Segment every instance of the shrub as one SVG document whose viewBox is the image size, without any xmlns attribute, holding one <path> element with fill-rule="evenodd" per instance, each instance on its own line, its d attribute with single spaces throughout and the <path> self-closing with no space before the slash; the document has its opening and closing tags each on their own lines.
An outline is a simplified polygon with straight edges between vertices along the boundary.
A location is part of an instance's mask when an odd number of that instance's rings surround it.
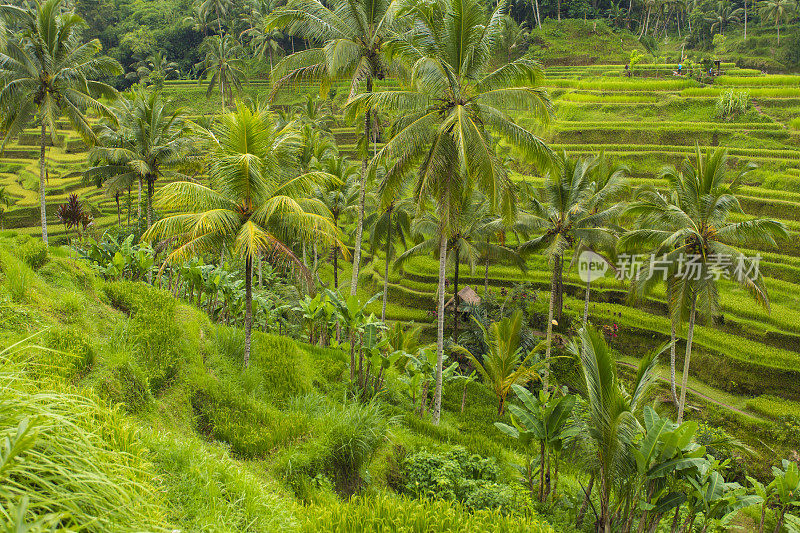
<svg viewBox="0 0 800 533">
<path fill-rule="evenodd" d="M 457 447 L 447 453 L 438 453 L 424 450 L 408 455 L 402 460 L 401 473 L 404 480 L 402 492 L 416 497 L 439 498 L 463 503 L 470 509 L 494 509 L 499 508 L 507 511 L 515 506 L 514 491 L 507 485 L 499 483 L 500 469 L 494 458 L 484 458 L 478 455 L 470 455 L 463 447 Z"/>
<path fill-rule="evenodd" d="M 287 451 L 277 459 L 274 467 L 279 478 L 285 479 L 299 497 L 307 500 L 309 496 L 307 490 L 311 481 L 321 475 L 325 476 L 332 480 L 337 491 L 344 495 L 352 495 L 371 479 L 365 468 L 384 441 L 388 428 L 394 423 L 394 419 L 389 418 L 378 404 L 373 403 L 367 404 L 350 403 L 331 409 L 318 418 L 315 424 L 315 431 L 319 437 L 300 446 Z"/>
<path fill-rule="evenodd" d="M 41 240 L 32 238 L 31 236 L 26 235 L 22 236 L 18 236 L 13 251 L 14 255 L 36 271 L 44 265 L 48 258 L 48 247 Z"/>
<path fill-rule="evenodd" d="M 500 531 L 510 533 L 544 533 L 554 531 L 547 523 L 530 516 L 521 517 L 505 515 L 498 511 L 482 510 L 471 512 L 463 505 L 439 500 L 417 499 L 381 493 L 380 494 L 354 498 L 346 502 L 333 502 L 323 507 L 310 507 L 303 518 L 301 530 L 307 532 L 327 531 L 368 533 L 390 531 L 401 533 L 414 533 L 424 531 Z"/>
<path fill-rule="evenodd" d="M 131 360 L 124 360 L 100 371 L 95 384 L 96 389 L 101 396 L 113 404 L 120 404 L 130 413 L 140 412 L 149 402 L 152 398 L 147 377 L 143 371 Z"/>
<path fill-rule="evenodd" d="M 130 314 L 126 335 L 128 340 L 134 347 L 136 360 L 148 377 L 151 386 L 154 392 L 162 389 L 168 380 L 175 376 L 182 361 L 181 349 L 182 345 L 180 332 L 176 324 L 175 316 L 176 302 L 167 292 L 139 282 L 120 281 L 104 284 L 103 290 L 113 306 Z"/>
<path fill-rule="evenodd" d="M 717 118 L 726 119 L 732 119 L 746 112 L 750 106 L 750 96 L 748 91 L 729 89 L 720 94 L 716 102 L 715 113 Z"/>
<path fill-rule="evenodd" d="M 25 299 L 29 288 L 34 278 L 34 273 L 25 263 L 7 252 L 3 252 L 0 256 L 0 261 L 2 264 L 2 270 L 5 277 L 5 286 L 14 301 L 19 302 Z"/>
</svg>

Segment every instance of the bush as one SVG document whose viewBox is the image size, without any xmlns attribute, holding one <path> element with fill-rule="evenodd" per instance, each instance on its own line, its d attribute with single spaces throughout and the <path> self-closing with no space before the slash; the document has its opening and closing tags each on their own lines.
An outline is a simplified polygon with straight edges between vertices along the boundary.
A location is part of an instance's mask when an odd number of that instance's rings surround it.
<svg viewBox="0 0 800 533">
<path fill-rule="evenodd" d="M 415 497 L 437 498 L 461 502 L 470 509 L 500 509 L 507 511 L 515 506 L 514 491 L 507 485 L 499 483 L 500 469 L 495 459 L 468 454 L 464 448 L 457 447 L 447 453 L 437 453 L 423 450 L 409 455 L 402 460 L 401 473 L 404 480 L 403 492 Z"/>
<path fill-rule="evenodd" d="M 380 405 L 373 403 L 368 404 L 350 403 L 329 410 L 317 419 L 315 428 L 318 438 L 292 449 L 278 458 L 275 465 L 277 476 L 286 480 L 298 496 L 303 499 L 308 499 L 307 489 L 311 481 L 321 475 L 333 480 L 336 491 L 343 495 L 352 495 L 371 479 L 365 468 L 384 441 L 388 429 L 395 421 L 387 417 Z"/>
<path fill-rule="evenodd" d="M 33 281 L 35 273 L 23 261 L 8 253 L 4 252 L 0 255 L 0 261 L 2 264 L 2 269 L 5 279 L 5 287 L 14 301 L 20 302 L 27 296 L 28 290 Z"/>
<path fill-rule="evenodd" d="M 398 533 L 414 533 L 424 531 L 483 531 L 539 533 L 554 531 L 547 523 L 530 516 L 520 517 L 504 515 L 498 511 L 482 510 L 471 512 L 463 505 L 445 502 L 441 500 L 415 499 L 381 493 L 373 496 L 353 498 L 347 502 L 333 502 L 323 507 L 310 507 L 303 518 L 302 531 L 307 532 L 327 531 L 368 533 L 390 531 Z"/>
<path fill-rule="evenodd" d="M 182 436 L 177 438 L 161 433 L 146 436 L 147 445 L 152 449 L 153 461 L 159 472 L 158 478 L 163 494 L 171 506 L 171 525 L 181 531 L 192 532 L 206 531 L 211 532 L 231 531 L 253 533 L 294 530 L 296 526 L 293 516 L 293 502 L 283 495 L 273 481 L 258 477 L 232 459 L 223 451 L 214 446 L 206 444 L 193 437 Z"/>
<path fill-rule="evenodd" d="M 31 236 L 26 235 L 22 236 L 18 236 L 13 251 L 14 255 L 36 271 L 44 265 L 48 258 L 48 247 L 41 240 L 32 238 Z"/>
<path fill-rule="evenodd" d="M 140 412 L 149 402 L 152 398 L 147 377 L 133 361 L 127 360 L 102 370 L 96 380 L 95 387 L 99 394 L 113 404 L 120 404 L 130 413 Z"/>
<path fill-rule="evenodd" d="M 151 386 L 154 392 L 162 389 L 169 380 L 175 376 L 182 361 L 182 338 L 175 319 L 176 302 L 169 293 L 139 282 L 122 281 L 104 284 L 103 291 L 113 306 L 130 314 L 126 335 L 129 342 L 133 345 L 136 361 L 147 375 Z"/>
</svg>

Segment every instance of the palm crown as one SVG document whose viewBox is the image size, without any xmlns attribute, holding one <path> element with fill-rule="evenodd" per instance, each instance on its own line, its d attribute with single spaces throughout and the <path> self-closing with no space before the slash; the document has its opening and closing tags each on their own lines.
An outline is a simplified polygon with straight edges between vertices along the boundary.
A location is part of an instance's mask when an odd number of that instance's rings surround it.
<svg viewBox="0 0 800 533">
<path fill-rule="evenodd" d="M 96 98 L 100 95 L 113 96 L 117 93 L 112 87 L 96 80 L 108 75 L 122 74 L 123 69 L 117 61 L 98 54 L 102 47 L 98 39 L 83 43 L 80 39 L 80 28 L 86 24 L 76 13 L 61 13 L 61 0 L 48 0 L 29 9 L 6 5 L 0 6 L 0 15 L 16 20 L 22 29 L 20 40 L 9 39 L 0 55 L 0 128 L 4 132 L 0 153 L 9 141 L 32 123 L 38 114 L 40 122 L 40 182 L 39 187 L 42 234 L 43 241 L 47 244 L 45 139 L 48 129 L 55 140 L 58 117 L 65 116 L 75 130 L 88 142 L 93 142 L 96 138 L 86 113 L 92 111 L 102 116 L 113 118 L 110 109 Z"/>
<path fill-rule="evenodd" d="M 211 178 L 210 186 L 188 181 L 171 182 L 158 192 L 156 204 L 166 210 L 174 210 L 179 212 L 158 221 L 143 236 L 144 240 L 174 238 L 178 245 L 168 258 L 170 262 L 217 250 L 223 246 L 231 246 L 236 254 L 245 260 L 246 310 L 245 367 L 249 361 L 250 348 L 252 267 L 255 258 L 266 255 L 276 261 L 293 263 L 311 285 L 310 272 L 291 250 L 290 243 L 297 241 L 316 241 L 341 247 L 336 228 L 331 223 L 329 211 L 321 202 L 310 197 L 314 190 L 333 177 L 325 173 L 315 172 L 297 175 L 297 154 L 300 148 L 299 137 L 291 127 L 278 128 L 267 110 L 238 104 L 235 112 L 225 115 L 215 130 L 201 129 L 200 134 L 205 138 L 211 153 L 209 171 Z"/>
<path fill-rule="evenodd" d="M 108 188 L 113 191 L 128 189 L 137 180 L 140 187 L 144 183 L 147 188 L 146 204 L 147 228 L 152 224 L 152 200 L 155 182 L 161 177 L 172 179 L 181 179 L 186 177 L 180 172 L 199 167 L 199 161 L 192 148 L 193 138 L 187 135 L 188 131 L 185 120 L 185 112 L 181 109 L 166 111 L 160 92 L 155 91 L 148 94 L 143 91 L 136 91 L 131 98 L 120 99 L 115 109 L 116 121 L 102 124 L 99 129 L 99 144 L 90 151 L 90 158 L 104 164 L 88 169 L 86 177 L 99 183 L 105 182 Z"/>
</svg>

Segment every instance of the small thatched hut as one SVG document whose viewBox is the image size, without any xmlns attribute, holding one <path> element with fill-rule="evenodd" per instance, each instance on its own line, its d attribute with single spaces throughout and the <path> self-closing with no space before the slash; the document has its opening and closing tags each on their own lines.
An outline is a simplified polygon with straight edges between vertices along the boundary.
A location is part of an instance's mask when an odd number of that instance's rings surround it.
<svg viewBox="0 0 800 533">
<path fill-rule="evenodd" d="M 459 299 L 461 304 L 477 305 L 480 304 L 481 300 L 477 293 L 469 286 L 464 286 L 458 293 Z M 445 310 L 451 310 L 454 304 L 455 297 L 452 297 L 445 305 Z"/>
</svg>

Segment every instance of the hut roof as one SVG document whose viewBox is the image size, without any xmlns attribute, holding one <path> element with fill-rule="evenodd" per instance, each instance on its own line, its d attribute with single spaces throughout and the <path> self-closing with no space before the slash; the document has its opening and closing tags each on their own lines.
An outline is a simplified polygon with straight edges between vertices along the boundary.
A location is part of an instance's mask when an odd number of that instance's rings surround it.
<svg viewBox="0 0 800 533">
<path fill-rule="evenodd" d="M 480 304 L 481 300 L 477 293 L 469 286 L 464 286 L 458 293 L 461 302 L 472 305 L 476 305 Z M 448 308 L 453 306 L 454 302 L 454 296 L 446 303 L 445 307 Z"/>
</svg>

